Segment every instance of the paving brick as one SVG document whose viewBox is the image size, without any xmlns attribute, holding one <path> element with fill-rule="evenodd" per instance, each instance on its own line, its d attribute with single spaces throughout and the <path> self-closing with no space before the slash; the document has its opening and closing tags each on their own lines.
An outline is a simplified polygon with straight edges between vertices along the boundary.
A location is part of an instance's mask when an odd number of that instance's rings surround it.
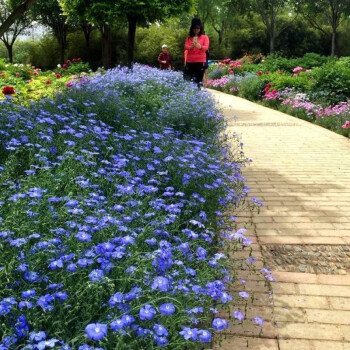
<svg viewBox="0 0 350 350">
<path fill-rule="evenodd" d="M 260 245 L 261 244 L 303 244 L 303 239 L 302 237 L 292 236 L 263 236 L 259 238 Z"/>
<path fill-rule="evenodd" d="M 300 339 L 325 340 L 346 341 L 350 341 L 350 326 L 319 324 L 290 323 L 279 323 L 278 328 L 278 334 L 279 338 L 284 339 Z"/>
<path fill-rule="evenodd" d="M 302 323 L 306 322 L 306 315 L 304 311 L 305 310 L 301 308 L 285 307 L 274 307 L 274 312 L 273 316 L 275 321 L 278 322 L 285 322 Z"/>
<path fill-rule="evenodd" d="M 350 294 L 348 298 L 338 297 L 329 297 L 330 303 L 333 308 L 337 310 L 350 310 Z"/>
<path fill-rule="evenodd" d="M 350 350 L 350 345 L 349 343 L 334 341 L 323 341 L 303 340 L 279 340 L 279 349 L 282 350 Z"/>
<path fill-rule="evenodd" d="M 250 320 L 245 320 L 247 321 L 244 321 L 240 324 L 234 324 L 232 320 L 229 327 L 226 331 L 225 329 L 225 334 L 230 334 L 234 335 L 243 336 L 257 337 L 262 336 L 268 338 L 276 338 L 276 330 L 274 326 L 271 322 L 265 322 L 264 325 L 260 326 L 256 325 Z"/>
<path fill-rule="evenodd" d="M 330 285 L 325 286 L 324 284 L 298 284 L 298 287 L 300 294 L 308 295 L 329 296 L 350 297 L 350 286 L 346 286 Z"/>
<path fill-rule="evenodd" d="M 279 345 L 279 350 L 314 350 L 310 341 L 308 340 L 280 340 L 278 341 Z M 332 349 L 327 349 L 330 350 Z"/>
<path fill-rule="evenodd" d="M 221 342 L 214 345 L 213 349 L 218 350 L 279 350 L 277 340 L 273 339 L 259 338 L 249 337 L 229 336 L 221 337 Z M 219 339 L 216 340 L 219 341 Z"/>
<path fill-rule="evenodd" d="M 348 342 L 344 342 L 326 341 L 310 341 L 311 345 L 313 346 L 313 350 L 350 350 L 350 343 Z M 297 350 L 299 348 L 297 348 L 293 350 Z"/>
<path fill-rule="evenodd" d="M 297 295 L 287 295 L 279 294 L 273 295 L 274 305 L 279 307 L 300 308 L 304 308 L 327 309 L 329 308 L 329 304 L 326 297 L 320 296 Z"/>
<path fill-rule="evenodd" d="M 297 285 L 293 283 L 286 283 L 276 282 L 272 282 L 271 284 L 273 291 L 274 294 L 298 294 Z"/>
<path fill-rule="evenodd" d="M 319 274 L 318 276 L 317 274 L 317 279 L 318 283 L 324 284 L 327 285 L 343 285 L 350 286 L 350 275 L 324 275 Z"/>
<path fill-rule="evenodd" d="M 305 309 L 304 311 L 307 319 L 309 323 L 316 323 L 333 324 L 346 325 L 350 325 L 350 311 L 338 310 L 331 310 L 309 309 Z"/>
</svg>

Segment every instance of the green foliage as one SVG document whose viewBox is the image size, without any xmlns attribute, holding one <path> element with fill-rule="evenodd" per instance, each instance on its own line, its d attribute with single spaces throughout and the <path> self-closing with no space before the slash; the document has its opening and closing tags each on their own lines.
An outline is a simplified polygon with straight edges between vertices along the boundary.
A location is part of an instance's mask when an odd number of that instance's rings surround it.
<svg viewBox="0 0 350 350">
<path fill-rule="evenodd" d="M 341 60 L 336 61 L 332 61 L 320 67 L 315 69 L 313 72 L 314 81 L 312 85 L 312 92 L 316 93 L 316 95 L 320 97 L 327 96 L 327 98 L 331 103 L 335 103 L 343 101 L 350 97 L 350 80 L 349 57 Z"/>
<path fill-rule="evenodd" d="M 311 73 L 301 73 L 295 77 L 290 74 L 282 73 L 275 72 L 277 73 L 272 73 L 268 75 L 264 75 L 260 78 L 267 83 L 270 82 L 274 89 L 281 91 L 287 88 L 294 88 L 298 91 L 305 92 L 310 90 L 312 84 L 311 77 Z"/>
<path fill-rule="evenodd" d="M 325 116 L 322 118 L 317 118 L 314 123 L 330 130 L 338 133 L 346 137 L 350 138 L 350 128 L 346 128 L 346 129 L 340 127 L 341 125 L 345 123 L 345 121 L 350 119 L 348 115 L 341 115 L 336 117 L 334 115 L 330 116 Z"/>
<path fill-rule="evenodd" d="M 322 65 L 330 61 L 330 57 L 322 56 L 318 54 L 312 53 L 306 53 L 303 57 L 291 59 L 286 57 L 281 56 L 280 54 L 276 54 L 267 56 L 264 62 L 252 68 L 252 69 L 265 71 L 266 70 L 273 72 L 280 70 L 288 72 L 292 72 L 295 67 L 300 66 L 305 69 L 309 69 L 317 67 Z"/>
<path fill-rule="evenodd" d="M 0 58 L 0 70 L 4 70 L 5 69 L 6 63 L 4 59 Z"/>
<path fill-rule="evenodd" d="M 252 101 L 256 101 L 260 99 L 261 99 L 263 89 L 265 85 L 264 81 L 260 79 L 258 78 L 260 77 L 250 77 L 250 78 L 242 80 L 242 81 L 240 85 L 239 95 L 242 97 Z"/>
<path fill-rule="evenodd" d="M 183 52 L 184 42 L 188 31 L 184 29 L 174 30 L 174 27 L 162 25 L 159 29 L 158 25 L 153 25 L 148 28 L 139 28 L 136 34 L 136 46 L 135 61 L 157 67 L 160 67 L 157 59 L 160 52 L 162 44 L 168 45 L 169 51 L 173 59 L 174 66 L 180 70 L 183 66 Z"/>
</svg>

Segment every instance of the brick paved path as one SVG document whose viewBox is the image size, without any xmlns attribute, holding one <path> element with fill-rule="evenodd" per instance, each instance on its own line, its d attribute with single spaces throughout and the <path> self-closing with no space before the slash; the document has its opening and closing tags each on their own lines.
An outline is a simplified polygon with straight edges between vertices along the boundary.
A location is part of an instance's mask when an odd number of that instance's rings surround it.
<svg viewBox="0 0 350 350">
<path fill-rule="evenodd" d="M 216 345 L 215 349 L 232 350 L 251 349 L 258 350 L 350 350 L 350 140 L 315 125 L 230 95 L 214 92 L 229 122 L 228 131 L 237 133 L 241 136 L 246 156 L 253 159 L 253 163 L 245 169 L 245 176 L 252 196 L 259 197 L 265 205 L 259 214 L 252 214 L 252 224 L 248 229 L 249 235 L 253 240 L 254 255 L 261 258 L 273 271 L 273 275 L 278 282 L 272 282 L 272 295 L 266 296 L 269 290 L 264 281 L 255 274 L 250 274 L 246 271 L 240 272 L 240 276 L 246 278 L 250 287 L 256 292 L 254 301 L 248 305 L 247 318 L 260 314 L 266 321 L 263 327 L 263 335 L 259 338 L 259 330 L 249 322 L 232 326 L 221 344 Z M 238 219 L 244 223 L 250 213 L 243 213 Z"/>
</svg>

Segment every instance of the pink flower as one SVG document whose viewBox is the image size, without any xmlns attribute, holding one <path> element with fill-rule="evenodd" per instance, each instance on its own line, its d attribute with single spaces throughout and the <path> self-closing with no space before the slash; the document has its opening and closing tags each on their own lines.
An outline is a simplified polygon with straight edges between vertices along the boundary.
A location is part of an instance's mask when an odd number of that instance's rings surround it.
<svg viewBox="0 0 350 350">
<path fill-rule="evenodd" d="M 66 87 L 72 87 L 73 86 L 73 82 L 72 81 L 68 81 L 66 84 Z"/>
<path fill-rule="evenodd" d="M 344 124 L 342 126 L 343 129 L 348 129 L 350 126 L 350 121 L 348 120 L 346 120 Z"/>
<path fill-rule="evenodd" d="M 46 80 L 46 82 L 44 82 L 48 85 L 52 83 L 51 82 L 50 80 Z"/>
<path fill-rule="evenodd" d="M 299 66 L 298 66 L 293 69 L 293 73 L 298 73 L 304 70 L 303 67 Z"/>
</svg>

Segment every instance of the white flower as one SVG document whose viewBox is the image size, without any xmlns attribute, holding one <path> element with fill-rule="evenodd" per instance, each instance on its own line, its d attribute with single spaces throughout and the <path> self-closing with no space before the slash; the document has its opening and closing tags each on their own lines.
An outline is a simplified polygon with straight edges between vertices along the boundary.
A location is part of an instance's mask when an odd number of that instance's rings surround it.
<svg viewBox="0 0 350 350">
<path fill-rule="evenodd" d="M 57 64 L 57 67 L 60 68 L 61 68 L 61 64 Z"/>
</svg>

